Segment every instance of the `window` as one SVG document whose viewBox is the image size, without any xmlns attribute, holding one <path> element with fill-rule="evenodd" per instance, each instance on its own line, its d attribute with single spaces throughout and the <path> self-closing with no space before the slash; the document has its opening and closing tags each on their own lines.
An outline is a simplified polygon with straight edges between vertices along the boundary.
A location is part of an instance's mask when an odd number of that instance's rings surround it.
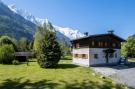
<svg viewBox="0 0 135 89">
<path fill-rule="evenodd" d="M 111 45 L 114 47 L 116 47 L 116 44 L 114 43 Z"/>
<path fill-rule="evenodd" d="M 103 47 L 103 42 L 101 42 L 101 47 Z"/>
<path fill-rule="evenodd" d="M 115 53 L 115 58 L 117 58 L 117 53 Z"/>
<path fill-rule="evenodd" d="M 73 46 L 76 48 L 79 48 L 79 43 L 77 43 Z"/>
<path fill-rule="evenodd" d="M 109 58 L 113 58 L 114 56 L 113 52 L 112 54 L 111 52 L 109 55 Z"/>
<path fill-rule="evenodd" d="M 100 42 L 98 43 L 99 47 L 103 47 L 103 42 Z"/>
<path fill-rule="evenodd" d="M 79 43 L 76 43 L 76 48 L 79 48 Z"/>
<path fill-rule="evenodd" d="M 98 59 L 98 54 L 94 54 L 94 58 L 97 59 Z"/>
<path fill-rule="evenodd" d="M 86 54 L 82 54 L 82 58 L 84 59 L 88 59 L 88 55 Z"/>
<path fill-rule="evenodd" d="M 82 58 L 82 55 L 80 54 L 78 54 L 78 58 Z"/>
<path fill-rule="evenodd" d="M 76 54 L 75 53 L 74 58 L 78 58 L 78 54 Z"/>
<path fill-rule="evenodd" d="M 105 48 L 107 46 L 107 42 L 105 42 Z"/>
<path fill-rule="evenodd" d="M 98 43 L 99 47 L 101 46 L 101 42 Z"/>
<path fill-rule="evenodd" d="M 88 59 L 88 54 L 74 54 L 74 58 L 77 58 Z"/>
<path fill-rule="evenodd" d="M 92 40 L 92 46 L 96 45 L 95 44 L 94 40 L 93 42 Z"/>
</svg>

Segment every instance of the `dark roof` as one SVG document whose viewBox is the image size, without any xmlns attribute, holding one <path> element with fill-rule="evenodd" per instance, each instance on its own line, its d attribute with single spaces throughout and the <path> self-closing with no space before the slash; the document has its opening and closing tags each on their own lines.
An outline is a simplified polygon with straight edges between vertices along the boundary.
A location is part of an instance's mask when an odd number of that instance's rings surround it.
<svg viewBox="0 0 135 89">
<path fill-rule="evenodd" d="M 87 36 L 75 39 L 74 38 L 71 42 L 80 40 L 84 39 L 91 38 L 99 37 L 106 36 L 110 35 L 115 37 L 122 42 L 124 42 L 126 41 L 122 38 L 114 34 L 110 34 L 106 33 L 108 34 L 99 34 Z"/>
<path fill-rule="evenodd" d="M 31 52 L 15 52 L 15 54 L 14 52 L 15 56 L 32 56 L 34 54 Z"/>
</svg>

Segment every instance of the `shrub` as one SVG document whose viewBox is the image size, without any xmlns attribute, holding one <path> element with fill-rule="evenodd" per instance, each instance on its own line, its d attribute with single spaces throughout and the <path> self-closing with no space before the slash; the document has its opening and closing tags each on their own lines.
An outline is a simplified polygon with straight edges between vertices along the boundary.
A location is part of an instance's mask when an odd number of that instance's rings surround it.
<svg viewBox="0 0 135 89">
<path fill-rule="evenodd" d="M 13 59 L 12 64 L 17 65 L 19 64 L 19 61 L 18 60 L 14 60 Z"/>
<path fill-rule="evenodd" d="M 0 45 L 8 44 L 12 44 L 12 41 L 10 37 L 6 36 L 2 36 L 0 39 Z"/>
<path fill-rule="evenodd" d="M 5 64 L 12 64 L 12 62 L 14 59 L 14 49 L 12 45 L 2 45 L 4 46 L 0 46 L 0 63 Z"/>
<path fill-rule="evenodd" d="M 17 50 L 17 47 L 15 43 L 15 39 L 13 39 L 7 36 L 2 36 L 0 39 L 0 46 L 7 44 L 9 45 L 13 45 L 14 49 Z"/>
<path fill-rule="evenodd" d="M 133 37 L 129 37 L 126 42 L 122 45 L 121 51 L 122 57 L 135 57 L 135 38 Z"/>
</svg>

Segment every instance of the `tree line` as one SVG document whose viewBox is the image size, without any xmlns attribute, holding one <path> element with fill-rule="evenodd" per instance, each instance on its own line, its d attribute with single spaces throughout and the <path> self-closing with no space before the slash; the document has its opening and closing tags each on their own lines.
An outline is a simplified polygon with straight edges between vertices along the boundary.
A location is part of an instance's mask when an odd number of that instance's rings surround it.
<svg viewBox="0 0 135 89">
<path fill-rule="evenodd" d="M 15 57 L 14 53 L 17 52 L 31 52 L 35 53 L 36 58 L 38 63 L 40 67 L 45 68 L 56 67 L 58 63 L 61 58 L 62 55 L 66 55 L 70 54 L 70 47 L 63 38 L 63 40 L 57 40 L 55 30 L 51 24 L 50 25 L 46 24 L 42 25 L 44 26 L 37 26 L 36 31 L 34 36 L 34 40 L 28 40 L 28 39 L 23 37 L 18 40 L 15 39 L 8 36 L 1 36 L 0 39 L 0 63 L 5 64 L 18 64 L 19 62 L 19 61 L 15 59 Z"/>
</svg>

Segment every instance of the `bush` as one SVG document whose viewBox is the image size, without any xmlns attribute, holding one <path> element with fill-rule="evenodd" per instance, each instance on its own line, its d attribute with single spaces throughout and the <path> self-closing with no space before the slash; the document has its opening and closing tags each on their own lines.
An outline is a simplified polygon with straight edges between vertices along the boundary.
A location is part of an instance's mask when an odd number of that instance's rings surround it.
<svg viewBox="0 0 135 89">
<path fill-rule="evenodd" d="M 12 64 L 17 65 L 19 64 L 19 61 L 18 60 L 14 60 L 13 59 Z"/>
<path fill-rule="evenodd" d="M 12 44 L 13 43 L 10 37 L 6 36 L 2 36 L 0 39 L 0 45 L 8 44 Z"/>
<path fill-rule="evenodd" d="M 13 45 L 14 49 L 17 50 L 17 47 L 15 43 L 15 39 L 13 39 L 7 36 L 2 36 L 0 39 L 0 46 L 7 44 L 8 45 Z"/>
<path fill-rule="evenodd" d="M 14 59 L 14 49 L 12 45 L 2 45 L 4 46 L 0 46 L 0 63 L 5 64 L 12 64 L 12 62 Z"/>
<path fill-rule="evenodd" d="M 135 38 L 133 37 L 129 37 L 126 42 L 122 45 L 121 51 L 122 57 L 135 57 Z"/>
</svg>

